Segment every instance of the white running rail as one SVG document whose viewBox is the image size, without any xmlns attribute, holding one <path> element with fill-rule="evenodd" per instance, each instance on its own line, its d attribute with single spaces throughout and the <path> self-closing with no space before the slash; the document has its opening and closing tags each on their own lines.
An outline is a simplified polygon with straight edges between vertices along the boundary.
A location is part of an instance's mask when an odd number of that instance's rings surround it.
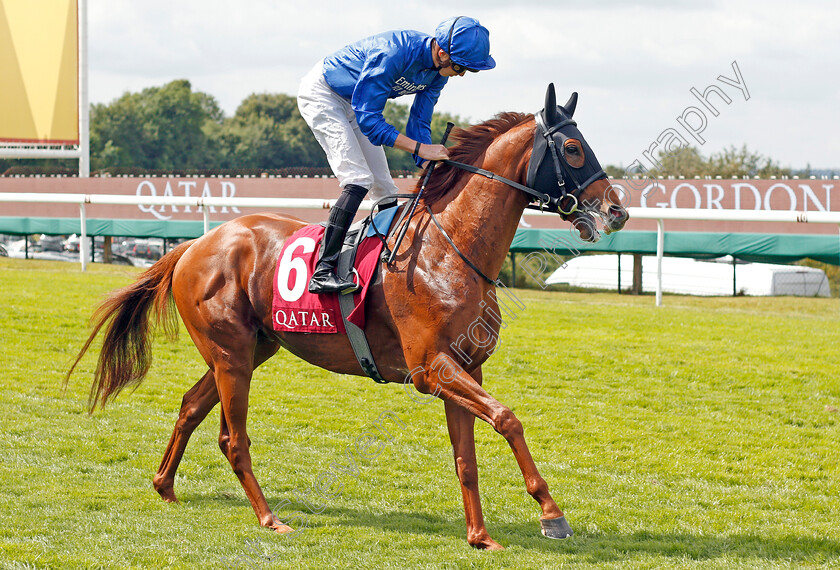
<svg viewBox="0 0 840 570">
<path fill-rule="evenodd" d="M 209 207 L 267 208 L 288 209 L 329 209 L 337 200 L 293 198 L 200 197 L 146 196 L 91 194 L 37 193 L 22 193 L 0 192 L 0 202 L 59 203 L 78 204 L 80 209 L 81 232 L 80 241 L 80 260 L 82 272 L 86 270 L 87 251 L 85 204 L 188 206 L 202 207 L 205 233 L 209 230 Z M 684 220 L 758 222 L 782 222 L 836 224 L 840 229 L 840 212 L 811 211 L 741 210 L 670 208 L 651 208 L 629 207 L 628 212 L 631 219 L 657 220 L 657 275 L 656 306 L 662 306 L 662 260 L 664 253 L 664 220 Z M 525 215 L 557 215 L 552 213 L 525 209 Z M 361 203 L 360 209 L 370 209 L 374 201 L 367 200 Z"/>
</svg>

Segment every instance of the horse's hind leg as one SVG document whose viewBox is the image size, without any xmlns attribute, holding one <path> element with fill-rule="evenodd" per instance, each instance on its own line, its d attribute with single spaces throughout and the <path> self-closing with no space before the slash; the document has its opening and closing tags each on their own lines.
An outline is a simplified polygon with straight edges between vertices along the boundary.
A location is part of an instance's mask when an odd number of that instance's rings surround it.
<svg viewBox="0 0 840 570">
<path fill-rule="evenodd" d="M 293 530 L 274 516 L 253 472 L 249 440 L 246 428 L 250 386 L 253 370 L 277 351 L 279 345 L 251 332 L 242 323 L 228 322 L 225 330 L 216 330 L 218 341 L 205 337 L 200 347 L 203 354 L 209 355 L 222 408 L 219 444 L 241 484 L 261 525 L 283 533 Z"/>
<path fill-rule="evenodd" d="M 158 470 L 153 479 L 153 485 L 164 501 L 171 502 L 176 502 L 177 498 L 174 492 L 174 477 L 190 437 L 195 429 L 219 401 L 219 397 L 213 372 L 209 370 L 183 397 L 178 419 Z"/>
<path fill-rule="evenodd" d="M 279 344 L 269 340 L 265 337 L 258 336 L 258 340 L 256 348 L 254 352 L 254 370 L 266 361 L 279 350 Z M 230 435 L 225 415 L 223 407 L 220 414 L 220 430 L 218 442 L 221 451 L 226 458 L 229 455 Z M 250 437 L 247 441 L 250 448 L 251 442 Z"/>
<path fill-rule="evenodd" d="M 243 488 L 261 525 L 283 533 L 289 532 L 293 530 L 274 516 L 253 472 L 246 426 L 249 390 L 252 371 L 227 360 L 215 363 L 216 379 L 222 406 L 223 420 L 226 424 L 227 429 L 222 429 L 221 443 L 223 436 L 226 440 L 225 444 L 221 445 L 232 468 Z"/>
</svg>

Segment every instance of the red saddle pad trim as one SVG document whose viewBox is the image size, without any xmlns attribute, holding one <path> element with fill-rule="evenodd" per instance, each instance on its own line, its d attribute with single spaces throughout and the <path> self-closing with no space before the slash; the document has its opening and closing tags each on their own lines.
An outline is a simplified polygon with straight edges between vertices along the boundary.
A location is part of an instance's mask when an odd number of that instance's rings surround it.
<svg viewBox="0 0 840 570">
<path fill-rule="evenodd" d="M 272 306 L 272 318 L 274 331 L 313 333 L 346 333 L 340 310 L 337 294 L 320 295 L 309 293 L 307 287 L 316 265 L 325 228 L 319 224 L 303 227 L 287 239 L 278 258 L 274 276 Z M 377 266 L 383 244 L 380 239 L 368 237 L 360 245 L 356 256 L 355 265 L 361 284 L 361 289 L 353 294 L 355 308 L 349 316 L 349 321 L 363 329 L 365 322 L 364 302 Z"/>
</svg>

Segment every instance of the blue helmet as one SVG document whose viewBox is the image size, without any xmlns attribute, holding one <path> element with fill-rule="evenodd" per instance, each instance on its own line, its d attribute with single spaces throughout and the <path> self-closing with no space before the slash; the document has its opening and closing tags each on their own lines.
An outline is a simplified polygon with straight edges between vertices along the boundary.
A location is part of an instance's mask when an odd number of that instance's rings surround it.
<svg viewBox="0 0 840 570">
<path fill-rule="evenodd" d="M 468 17 L 461 16 L 449 18 L 440 23 L 435 32 L 435 38 L 439 47 L 448 53 L 453 62 L 473 70 L 489 70 L 495 67 L 496 63 L 490 54 L 489 31 L 480 24 L 478 20 Z"/>
</svg>

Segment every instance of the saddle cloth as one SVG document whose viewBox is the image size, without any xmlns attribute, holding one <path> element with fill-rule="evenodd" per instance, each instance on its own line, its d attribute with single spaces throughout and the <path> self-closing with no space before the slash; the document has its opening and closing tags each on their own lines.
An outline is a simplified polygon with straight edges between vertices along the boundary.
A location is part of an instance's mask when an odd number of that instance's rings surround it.
<svg viewBox="0 0 840 570">
<path fill-rule="evenodd" d="M 274 276 L 272 305 L 273 327 L 275 331 L 311 333 L 346 333 L 337 294 L 313 294 L 308 292 L 307 287 L 316 265 L 325 228 L 318 224 L 303 227 L 287 239 L 279 256 Z M 364 302 L 371 282 L 374 277 L 384 243 L 369 230 L 357 249 L 354 265 L 361 287 L 353 296 L 354 308 L 348 317 L 349 321 L 360 328 L 364 328 L 365 320 Z M 376 217 L 377 228 L 387 228 L 393 219 L 393 212 L 386 211 Z M 387 221 L 380 218 L 387 212 L 390 214 Z M 352 227 L 348 236 L 354 232 Z"/>
</svg>

